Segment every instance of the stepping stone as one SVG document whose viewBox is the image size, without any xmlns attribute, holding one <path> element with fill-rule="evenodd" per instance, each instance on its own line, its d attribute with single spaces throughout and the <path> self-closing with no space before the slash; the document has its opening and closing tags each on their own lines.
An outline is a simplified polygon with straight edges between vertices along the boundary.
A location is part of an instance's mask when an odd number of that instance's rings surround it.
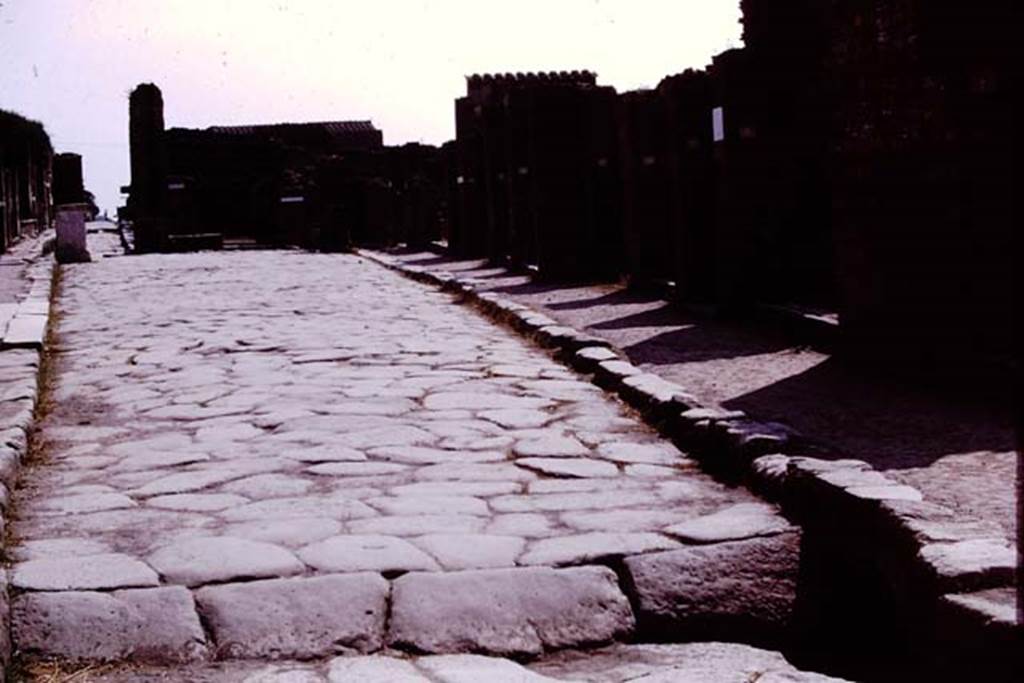
<svg viewBox="0 0 1024 683">
<path fill-rule="evenodd" d="M 344 576 L 280 579 L 205 587 L 196 592 L 196 599 L 212 631 L 219 653 L 229 658 L 295 658 L 304 659 L 333 655 L 349 651 L 370 652 L 382 647 L 387 610 L 388 584 L 379 574 L 364 573 Z"/>
<path fill-rule="evenodd" d="M 619 475 L 619 471 L 616 466 L 608 462 L 585 458 L 545 458 L 533 457 L 516 459 L 516 465 L 551 476 L 580 478 L 615 477 Z"/>
<path fill-rule="evenodd" d="M 13 602 L 13 633 L 17 649 L 25 655 L 74 661 L 188 662 L 204 659 L 208 648 L 191 593 L 183 586 L 115 591 L 111 593 L 81 592 L 28 593 L 17 596 Z"/>
<path fill-rule="evenodd" d="M 669 526 L 663 531 L 688 543 L 714 543 L 769 535 L 791 530 L 794 528 L 773 506 L 759 503 L 750 503 L 734 505 L 714 513 Z"/>
<path fill-rule="evenodd" d="M 22 590 L 49 591 L 84 590 L 105 590 L 159 586 L 159 577 L 149 566 L 126 555 L 113 553 L 74 557 L 63 557 L 33 560 L 16 564 L 13 569 L 12 586 Z"/>
<path fill-rule="evenodd" d="M 167 582 L 189 586 L 195 586 L 207 583 L 244 579 L 278 577 L 301 573 L 306 567 L 290 552 L 276 545 L 225 536 L 215 537 L 195 538 L 178 542 L 161 548 L 148 557 L 149 564 L 156 569 Z"/>
<path fill-rule="evenodd" d="M 302 548 L 298 553 L 299 557 L 310 566 L 317 570 L 329 572 L 349 572 L 370 571 L 387 572 L 424 570 L 435 571 L 440 569 L 438 562 L 410 543 L 396 537 L 376 535 L 352 535 L 337 536 Z"/>
<path fill-rule="evenodd" d="M 429 654 L 461 653 L 467 651 L 506 656 L 537 656 L 547 649 L 558 649 L 610 641 L 630 635 L 635 624 L 629 602 L 619 589 L 615 574 L 604 566 L 568 569 L 527 568 L 441 573 L 411 573 L 396 579 L 392 585 L 392 605 L 389 639 L 393 646 L 406 647 Z"/>
</svg>

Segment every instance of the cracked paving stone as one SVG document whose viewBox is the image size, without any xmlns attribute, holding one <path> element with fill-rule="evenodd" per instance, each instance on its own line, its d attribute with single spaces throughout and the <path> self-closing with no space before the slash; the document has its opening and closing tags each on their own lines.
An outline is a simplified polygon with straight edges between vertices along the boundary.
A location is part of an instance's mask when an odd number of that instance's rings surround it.
<svg viewBox="0 0 1024 683">
<path fill-rule="evenodd" d="M 306 568 L 291 552 L 272 544 L 224 536 L 190 539 L 162 547 L 151 554 L 148 559 L 150 565 L 156 569 L 167 582 L 189 586 L 195 586 L 207 583 L 243 579 L 278 577 L 301 573 Z"/>
<path fill-rule="evenodd" d="M 159 585 L 159 577 L 149 566 L 124 554 L 108 553 L 76 557 L 62 557 L 32 560 L 14 565 L 11 584 L 16 588 L 23 590 L 48 591 L 86 590 L 107 590 L 123 588 L 139 588 Z"/>
<path fill-rule="evenodd" d="M 548 458 L 530 457 L 515 460 L 517 465 L 549 476 L 585 478 L 598 477 L 615 477 L 619 475 L 619 469 L 611 463 L 587 458 Z"/>
<path fill-rule="evenodd" d="M 387 608 L 388 584 L 378 573 L 362 573 L 342 576 L 280 579 L 204 587 L 196 592 L 196 599 L 211 629 L 218 651 L 228 657 L 279 659 L 293 657 L 303 659 L 337 654 L 348 651 L 371 652 L 382 646 Z"/>
<path fill-rule="evenodd" d="M 389 638 L 392 644 L 430 654 L 448 654 L 468 651 L 504 656 L 536 656 L 545 650 L 609 642 L 632 634 L 634 619 L 629 602 L 619 589 L 615 573 L 604 567 L 582 567 L 569 569 L 529 568 L 486 570 L 446 573 L 411 573 L 396 579 L 392 585 L 392 607 Z"/>
<path fill-rule="evenodd" d="M 352 535 L 337 536 L 306 546 L 298 551 L 299 557 L 308 565 L 318 570 L 328 572 L 345 572 L 376 571 L 389 573 L 399 571 L 435 571 L 441 568 L 434 559 L 412 544 L 399 538 L 380 535 Z"/>
<path fill-rule="evenodd" d="M 71 660 L 113 661 L 124 660 L 160 662 L 187 662 L 203 658 L 208 648 L 191 593 L 183 587 L 121 590 L 109 593 L 87 592 L 50 592 L 22 594 L 14 600 L 12 621 L 16 647 L 25 654 Z"/>
</svg>

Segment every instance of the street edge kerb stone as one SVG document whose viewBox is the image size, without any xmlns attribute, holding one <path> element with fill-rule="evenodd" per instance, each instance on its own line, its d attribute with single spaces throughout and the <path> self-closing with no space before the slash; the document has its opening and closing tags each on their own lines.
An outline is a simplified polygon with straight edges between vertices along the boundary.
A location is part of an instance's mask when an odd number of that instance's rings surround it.
<svg viewBox="0 0 1024 683">
<path fill-rule="evenodd" d="M 7 560 L 7 534 L 6 521 L 21 465 L 30 454 L 30 433 L 34 426 L 39 401 L 42 363 L 52 309 L 52 300 L 59 271 L 51 252 L 46 249 L 46 244 L 53 236 L 53 230 L 48 230 L 13 247 L 10 254 L 25 260 L 29 291 L 18 304 L 14 316 L 0 330 L 0 367 L 4 373 L 5 391 L 0 401 L 5 422 L 0 425 L 0 537 L 0 549 L 5 561 L 0 571 L 0 680 L 5 679 L 13 657 L 11 625 L 10 583 Z M 20 320 L 17 331 L 10 327 Z"/>
<path fill-rule="evenodd" d="M 742 412 L 703 406 L 684 388 L 632 365 L 609 341 L 578 331 L 526 306 L 490 292 L 478 292 L 473 283 L 448 272 L 408 265 L 383 253 L 359 249 L 357 255 L 423 284 L 435 286 L 555 353 L 556 357 L 591 377 L 595 384 L 615 393 L 643 414 L 645 420 L 697 459 L 710 473 L 740 482 L 780 505 L 806 528 L 817 527 L 826 533 L 842 532 L 848 539 L 870 540 L 870 546 L 854 547 L 853 552 L 883 554 L 880 564 L 885 576 L 897 590 L 906 592 L 913 607 L 932 614 L 951 595 L 1014 586 L 1017 555 L 998 530 L 964 517 L 948 507 L 924 501 L 920 491 L 891 479 L 861 460 L 824 460 L 811 441 L 787 425 L 754 420 Z M 962 604 L 963 621 L 988 624 L 983 615 Z M 998 622 L 992 628 L 1021 630 L 1021 624 Z"/>
</svg>

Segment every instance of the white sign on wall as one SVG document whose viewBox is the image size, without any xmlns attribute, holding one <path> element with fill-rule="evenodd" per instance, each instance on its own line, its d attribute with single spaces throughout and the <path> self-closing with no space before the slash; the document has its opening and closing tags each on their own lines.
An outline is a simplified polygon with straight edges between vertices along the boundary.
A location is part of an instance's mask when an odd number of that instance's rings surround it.
<svg viewBox="0 0 1024 683">
<path fill-rule="evenodd" d="M 718 142 L 725 140 L 724 115 L 723 107 L 715 107 L 712 111 L 713 141 Z"/>
</svg>

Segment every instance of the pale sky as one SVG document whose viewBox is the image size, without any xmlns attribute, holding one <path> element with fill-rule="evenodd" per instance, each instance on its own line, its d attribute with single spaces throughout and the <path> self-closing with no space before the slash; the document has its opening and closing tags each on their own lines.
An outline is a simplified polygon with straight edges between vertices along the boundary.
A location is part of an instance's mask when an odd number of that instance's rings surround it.
<svg viewBox="0 0 1024 683">
<path fill-rule="evenodd" d="M 415 140 L 438 144 L 454 136 L 453 100 L 464 92 L 466 74 L 506 71 L 592 69 L 601 83 L 625 90 L 656 85 L 664 75 L 706 65 L 715 53 L 741 44 L 739 0 L 287 0 L 0 0 L 0 107 L 44 122 L 57 150 L 82 153 L 86 182 L 102 207 L 113 211 L 121 202 L 118 186 L 128 183 L 128 94 L 138 82 L 155 82 L 164 92 L 166 125 L 202 128 L 210 125 L 357 119 L 370 119 L 383 131 L 386 145 Z"/>
</svg>

